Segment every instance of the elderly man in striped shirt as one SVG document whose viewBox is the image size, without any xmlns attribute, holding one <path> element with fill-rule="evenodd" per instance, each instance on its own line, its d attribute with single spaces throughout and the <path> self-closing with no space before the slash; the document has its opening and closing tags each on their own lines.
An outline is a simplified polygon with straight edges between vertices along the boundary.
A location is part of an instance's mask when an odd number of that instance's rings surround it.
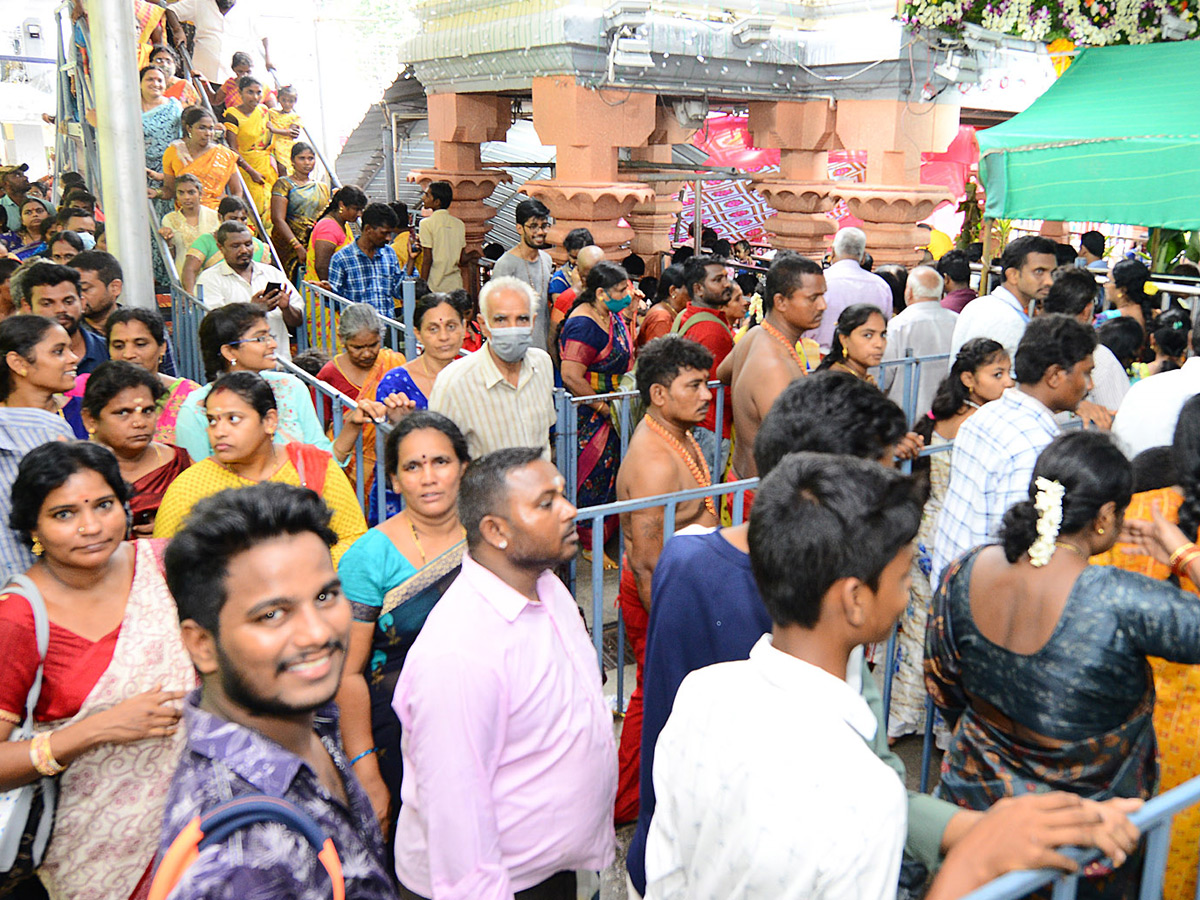
<svg viewBox="0 0 1200 900">
<path fill-rule="evenodd" d="M 447 416 L 459 426 L 467 440 L 473 460 L 496 450 L 512 447 L 539 447 L 544 458 L 550 460 L 549 430 L 556 418 L 553 396 L 553 367 L 548 353 L 531 346 L 538 306 L 529 284 L 510 276 L 491 279 L 479 294 L 480 326 L 488 342 L 478 352 L 453 362 L 436 379 L 428 408 Z"/>
</svg>

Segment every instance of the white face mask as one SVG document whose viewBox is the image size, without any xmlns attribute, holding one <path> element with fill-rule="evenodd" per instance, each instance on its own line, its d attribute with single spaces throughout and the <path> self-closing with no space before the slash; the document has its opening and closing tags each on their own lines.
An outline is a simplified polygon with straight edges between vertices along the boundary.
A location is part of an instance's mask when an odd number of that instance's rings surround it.
<svg viewBox="0 0 1200 900">
<path fill-rule="evenodd" d="M 83 244 L 85 251 L 94 249 L 96 242 L 94 235 L 87 232 L 78 232 L 78 235 Z"/>
<path fill-rule="evenodd" d="M 500 359 L 506 362 L 513 363 L 522 359 L 532 344 L 532 326 L 516 326 L 504 328 L 492 328 L 489 342 L 493 350 Z"/>
</svg>

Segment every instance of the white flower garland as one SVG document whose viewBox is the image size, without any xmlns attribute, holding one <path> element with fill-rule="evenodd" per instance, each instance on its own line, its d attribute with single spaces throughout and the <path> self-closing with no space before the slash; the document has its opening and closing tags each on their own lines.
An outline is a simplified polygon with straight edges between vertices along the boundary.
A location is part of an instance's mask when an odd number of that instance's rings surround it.
<svg viewBox="0 0 1200 900">
<path fill-rule="evenodd" d="M 1040 476 L 1035 480 L 1036 493 L 1034 504 L 1039 515 L 1036 525 L 1038 536 L 1028 551 L 1033 567 L 1041 567 L 1047 564 L 1055 551 L 1055 546 L 1062 520 L 1062 500 L 1066 491 L 1060 483 Z"/>
</svg>

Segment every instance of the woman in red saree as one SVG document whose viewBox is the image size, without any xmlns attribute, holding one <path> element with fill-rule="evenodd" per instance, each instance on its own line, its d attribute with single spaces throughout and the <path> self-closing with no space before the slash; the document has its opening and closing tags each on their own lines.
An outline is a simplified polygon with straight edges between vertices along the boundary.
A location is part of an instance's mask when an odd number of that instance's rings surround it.
<svg viewBox="0 0 1200 900">
<path fill-rule="evenodd" d="M 130 499 L 133 534 L 139 537 L 151 537 L 157 512 L 168 485 L 192 463 L 186 450 L 154 440 L 155 425 L 158 414 L 157 402 L 165 391 L 157 377 L 144 369 L 124 361 L 108 361 L 100 365 L 89 377 L 83 398 L 83 419 L 92 440 L 110 449 L 116 456 L 122 477 L 131 485 L 133 495 Z"/>
<path fill-rule="evenodd" d="M 322 367 L 316 377 L 355 400 L 375 400 L 377 388 L 382 377 L 392 369 L 404 365 L 406 360 L 403 354 L 382 346 L 383 323 L 375 309 L 368 304 L 356 303 L 346 307 L 339 316 L 337 331 L 344 350 Z M 368 423 L 362 427 L 364 477 L 368 488 L 372 482 L 376 458 L 375 426 Z M 325 422 L 331 429 L 332 417 L 331 402 L 325 401 Z M 347 474 L 353 483 L 357 473 L 348 467 Z"/>
<path fill-rule="evenodd" d="M 34 740 L 22 742 L 23 753 L 9 753 L 0 769 L 0 790 L 8 790 L 51 774 L 58 777 L 58 800 L 53 832 L 38 874 L 51 896 L 87 900 L 125 900 L 147 895 L 168 789 L 185 742 L 177 702 L 196 685 L 196 674 L 181 641 L 176 607 L 162 574 L 161 542 L 125 540 L 127 487 L 112 453 L 92 442 L 49 442 L 23 457 L 13 488 L 12 526 L 32 543 L 37 563 L 0 593 L 0 740 L 6 741 L 23 717 L 39 664 L 32 603 L 44 604 L 50 624 L 40 692 L 33 713 Z"/>
</svg>

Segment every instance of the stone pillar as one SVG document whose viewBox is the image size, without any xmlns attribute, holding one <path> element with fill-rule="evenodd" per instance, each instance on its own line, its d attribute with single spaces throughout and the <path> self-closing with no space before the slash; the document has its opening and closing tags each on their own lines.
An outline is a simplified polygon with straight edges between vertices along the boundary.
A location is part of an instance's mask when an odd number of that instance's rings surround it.
<svg viewBox="0 0 1200 900">
<path fill-rule="evenodd" d="M 749 103 L 748 128 L 757 149 L 780 149 L 780 172 L 755 177 L 754 187 L 777 212 L 766 224 L 774 236 L 772 243 L 779 248 L 791 249 L 819 260 L 825 253 L 829 236 L 836 232 L 836 226 L 825 214 L 834 206 L 833 183 L 827 177 L 828 150 L 838 148 L 833 104 L 823 100 L 802 102 L 790 101 L 762 101 Z"/>
<path fill-rule="evenodd" d="M 662 254 L 671 252 L 671 237 L 682 208 L 679 193 L 685 182 L 681 181 L 655 181 L 649 184 L 654 193 L 651 199 L 636 204 L 628 218 L 634 234 L 630 249 L 647 261 L 647 275 L 660 275 Z M 681 126 L 671 109 L 660 105 L 656 109 L 655 127 L 646 146 L 631 149 L 631 160 L 656 164 L 672 163 L 672 145 L 687 143 L 695 132 L 694 128 Z M 627 176 L 630 181 L 637 181 L 638 173 L 632 172 Z"/>
<path fill-rule="evenodd" d="M 452 185 L 455 197 L 449 211 L 464 222 L 467 250 L 481 256 L 483 240 L 489 229 L 495 210 L 482 201 L 491 196 L 497 184 L 511 181 L 511 175 L 499 169 L 484 167 L 481 162 L 480 146 L 483 141 L 503 141 L 511 123 L 511 101 L 504 97 L 492 94 L 437 93 L 427 96 L 429 135 L 434 144 L 434 169 L 410 172 L 407 179 L 424 187 L 434 181 L 447 181 Z"/>
<path fill-rule="evenodd" d="M 634 236 L 632 229 L 618 221 L 631 215 L 636 205 L 654 200 L 654 190 L 644 183 L 620 181 L 617 171 L 619 147 L 642 147 L 655 129 L 655 94 L 613 90 L 604 95 L 577 83 L 573 74 L 535 77 L 532 84 L 534 127 L 543 143 L 556 146 L 556 173 L 554 179 L 525 182 L 523 192 L 544 202 L 556 220 L 548 239 L 557 246 L 550 253 L 558 262 L 566 258 L 560 244 L 568 231 L 581 226 L 590 229 L 596 244 L 611 256 Z"/>
<path fill-rule="evenodd" d="M 1069 243 L 1071 236 L 1069 228 L 1066 222 L 1058 221 L 1043 221 L 1039 234 L 1059 243 Z"/>
<path fill-rule="evenodd" d="M 895 263 L 912 267 L 922 255 L 917 248 L 928 238 L 915 226 L 942 202 L 954 199 L 945 187 L 920 184 L 920 153 L 945 150 L 958 130 L 958 109 L 952 106 L 933 104 L 911 105 L 899 100 L 843 100 L 838 102 L 836 131 L 843 146 L 867 151 L 867 175 L 865 183 L 838 182 L 834 194 L 847 202 L 850 213 L 863 221 L 868 240 L 868 249 L 877 265 Z"/>
</svg>

